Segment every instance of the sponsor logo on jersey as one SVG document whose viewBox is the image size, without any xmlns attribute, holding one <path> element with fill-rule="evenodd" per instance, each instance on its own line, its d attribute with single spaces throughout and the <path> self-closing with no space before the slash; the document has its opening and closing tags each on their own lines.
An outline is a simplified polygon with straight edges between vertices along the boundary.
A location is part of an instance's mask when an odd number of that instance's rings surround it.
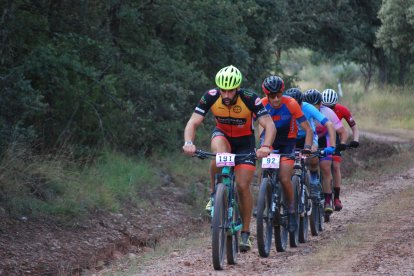
<svg viewBox="0 0 414 276">
<path fill-rule="evenodd" d="M 200 104 L 206 104 L 206 100 L 204 96 L 202 96 L 202 98 L 200 100 Z"/>
<path fill-rule="evenodd" d="M 195 110 L 203 114 L 205 113 L 205 110 L 202 109 L 198 107 L 196 107 Z"/>
<path fill-rule="evenodd" d="M 236 113 L 240 113 L 242 110 L 241 106 L 237 105 L 233 106 L 233 112 Z"/>
<path fill-rule="evenodd" d="M 211 96 L 215 96 L 217 94 L 217 90 L 215 89 L 211 89 L 213 90 L 209 90 L 208 92 Z"/>
<path fill-rule="evenodd" d="M 272 118 L 273 121 L 277 121 L 281 120 L 281 116 L 279 115 L 276 115 L 272 116 Z"/>
<path fill-rule="evenodd" d="M 259 98 L 258 97 L 255 101 L 255 105 L 257 106 L 261 104 L 262 104 L 262 100 Z"/>
<path fill-rule="evenodd" d="M 225 117 L 218 117 L 217 115 L 216 120 L 221 124 L 232 125 L 237 126 L 241 126 L 246 124 L 247 120 L 248 119 L 243 118 L 239 118 Z"/>
</svg>

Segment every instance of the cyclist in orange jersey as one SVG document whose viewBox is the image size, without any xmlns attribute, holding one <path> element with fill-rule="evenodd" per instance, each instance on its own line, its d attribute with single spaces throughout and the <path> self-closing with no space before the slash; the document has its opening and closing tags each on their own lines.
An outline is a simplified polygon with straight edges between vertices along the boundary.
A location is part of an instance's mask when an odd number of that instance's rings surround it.
<svg viewBox="0 0 414 276">
<path fill-rule="evenodd" d="M 215 117 L 216 125 L 212 133 L 211 140 L 211 151 L 217 153 L 221 152 L 242 153 L 250 153 L 255 151 L 255 141 L 253 121 L 253 116 L 255 116 L 260 124 L 266 131 L 263 144 L 256 152 L 257 158 L 262 158 L 269 155 L 276 133 L 276 129 L 270 116 L 262 104 L 261 99 L 254 93 L 240 87 L 242 80 L 242 73 L 235 67 L 231 65 L 221 69 L 216 75 L 215 80 L 217 87 L 208 91 L 203 95 L 188 122 L 184 131 L 184 144 L 183 149 L 185 154 L 193 155 L 197 149 L 194 143 L 196 129 L 203 121 L 207 112 L 210 110 Z M 250 232 L 250 220 L 252 215 L 253 203 L 253 197 L 250 188 L 255 171 L 255 166 L 256 162 L 255 158 L 236 158 L 235 163 L 235 173 L 240 203 L 240 212 L 243 223 L 241 235 L 240 251 L 246 251 L 251 249 L 251 243 L 249 238 Z M 211 192 L 214 193 L 214 175 L 220 172 L 213 159 L 210 165 L 210 174 Z M 211 202 L 208 203 L 205 209 L 211 208 Z"/>
</svg>

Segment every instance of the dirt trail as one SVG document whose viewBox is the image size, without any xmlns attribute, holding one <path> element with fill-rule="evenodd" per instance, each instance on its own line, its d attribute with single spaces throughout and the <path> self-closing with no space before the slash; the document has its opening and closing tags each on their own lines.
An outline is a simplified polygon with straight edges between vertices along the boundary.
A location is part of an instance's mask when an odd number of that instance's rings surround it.
<svg viewBox="0 0 414 276">
<path fill-rule="evenodd" d="M 34 218 L 30 217 L 12 218 L 0 207 L 0 275 L 195 275 L 356 275 L 413 275 L 414 267 L 414 167 L 401 174 L 389 176 L 384 171 L 375 171 L 375 180 L 351 179 L 342 187 L 341 194 L 344 210 L 334 213 L 332 220 L 318 238 L 310 236 L 308 243 L 302 244 L 297 248 L 288 248 L 287 252 L 277 253 L 273 247 L 269 258 L 260 258 L 254 241 L 252 251 L 241 255 L 238 264 L 233 266 L 226 266 L 224 271 L 218 272 L 212 269 L 210 239 L 208 232 L 204 237 L 193 240 L 189 237 L 200 228 L 207 229 L 210 227 L 199 218 L 190 216 L 191 207 L 186 202 L 186 192 L 174 181 L 180 181 L 168 177 L 158 193 L 161 197 L 153 207 L 145 209 L 128 206 L 120 213 L 95 212 L 89 219 L 72 225 L 61 224 L 49 218 Z M 361 143 L 361 147 L 344 164 L 344 174 L 350 175 L 353 170 L 371 170 L 375 162 L 399 148 L 401 152 L 413 150 L 414 132 L 402 133 L 397 139 L 393 136 L 362 134 L 366 137 Z M 142 257 L 156 245 L 160 245 L 167 235 L 171 242 L 183 237 L 193 244 L 192 248 L 180 246 L 163 257 L 158 256 L 143 262 Z M 255 238 L 255 220 L 252 220 L 252 234 Z M 392 158 L 379 161 L 387 163 L 396 160 Z M 383 142 L 379 143 L 373 141 L 379 139 Z M 397 142 L 399 147 L 392 147 Z M 258 187 L 254 187 L 256 195 Z M 135 271 L 130 273 L 124 271 Z"/>
<path fill-rule="evenodd" d="M 224 271 L 216 271 L 212 268 L 211 255 L 210 236 L 205 237 L 197 249 L 177 250 L 164 259 L 156 259 L 144 265 L 137 265 L 138 272 L 132 275 L 318 275 L 413 275 L 414 269 L 414 167 L 403 173 L 390 176 L 380 176 L 374 181 L 356 181 L 347 185 L 343 185 L 341 196 L 344 207 L 342 211 L 333 213 L 331 222 L 325 224 L 325 229 L 317 238 L 310 235 L 308 242 L 296 248 L 288 248 L 287 252 L 280 253 L 276 251 L 273 243 L 271 253 L 268 258 L 260 258 L 255 241 L 251 251 L 240 255 L 238 265 L 226 265 Z M 390 136 L 381 136 L 381 140 L 385 142 L 406 142 L 411 139 L 394 138 Z M 398 207 L 399 199 L 405 196 L 409 197 L 404 206 Z M 255 219 L 251 222 L 253 238 L 256 236 Z M 392 210 L 386 208 L 381 206 L 392 206 Z M 352 236 L 362 236 L 357 239 Z M 407 190 L 411 192 L 406 195 Z"/>
<path fill-rule="evenodd" d="M 319 259 L 320 263 L 316 264 L 313 255 L 329 246 L 334 247 L 344 236 L 354 224 L 362 224 L 371 222 L 370 216 L 374 215 L 373 210 L 380 204 L 388 199 L 389 195 L 395 195 L 413 186 L 414 178 L 414 167 L 404 174 L 388 179 L 369 184 L 362 188 L 356 188 L 352 186 L 344 186 L 342 201 L 345 207 L 342 211 L 334 214 L 330 223 L 325 224 L 325 230 L 318 237 L 310 237 L 308 243 L 302 244 L 297 248 L 289 248 L 285 253 L 279 253 L 273 248 L 268 258 L 260 258 L 255 243 L 251 252 L 240 255 L 239 264 L 232 266 L 226 266 L 224 272 L 218 272 L 213 270 L 211 262 L 211 253 L 210 240 L 206 237 L 200 249 L 175 252 L 165 259 L 155 261 L 150 265 L 141 268 L 140 272 L 134 275 L 269 275 L 280 275 L 284 274 L 295 275 L 372 275 L 376 274 L 413 275 L 414 267 L 414 197 L 411 201 L 411 207 L 402 214 L 391 213 L 393 217 L 378 226 L 374 232 L 370 233 L 373 237 L 371 242 L 357 246 L 358 252 L 351 252 L 337 261 L 333 258 Z M 252 226 L 256 222 L 252 220 Z M 255 234 L 255 226 L 252 230 Z"/>
</svg>

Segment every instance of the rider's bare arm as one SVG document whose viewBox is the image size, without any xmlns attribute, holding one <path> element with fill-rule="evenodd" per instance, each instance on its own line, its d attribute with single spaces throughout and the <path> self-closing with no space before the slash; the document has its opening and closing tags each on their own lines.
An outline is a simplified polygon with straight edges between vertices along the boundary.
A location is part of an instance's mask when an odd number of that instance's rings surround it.
<svg viewBox="0 0 414 276">
<path fill-rule="evenodd" d="M 193 113 L 186 125 L 184 132 L 184 144 L 183 149 L 185 154 L 192 155 L 195 153 L 196 148 L 194 144 L 195 135 L 197 127 L 203 122 L 204 118 L 204 116 L 194 113 Z"/>
<path fill-rule="evenodd" d="M 265 131 L 265 135 L 263 145 L 272 146 L 275 138 L 276 136 L 276 128 L 274 123 L 270 116 L 271 115 L 265 115 L 258 118 L 259 125 L 259 129 L 260 134 L 264 129 Z M 257 151 L 258 157 L 263 157 L 267 156 L 270 152 L 270 148 L 262 148 Z"/>
<path fill-rule="evenodd" d="M 306 120 L 302 122 L 301 121 L 300 126 L 301 126 L 304 131 L 305 129 L 306 134 L 305 139 L 305 145 L 309 145 L 311 146 L 313 142 L 313 131 L 308 121 Z"/>
<path fill-rule="evenodd" d="M 345 144 L 346 144 L 348 139 L 349 135 L 345 128 L 343 126 L 341 127 L 340 128 L 336 130 L 339 136 L 340 142 L 340 143 Z"/>
<path fill-rule="evenodd" d="M 359 143 L 359 130 L 356 124 L 352 127 L 351 128 L 353 135 L 353 141 L 358 141 Z"/>
<path fill-rule="evenodd" d="M 327 121 L 324 126 L 326 127 L 329 135 L 330 141 L 330 145 L 335 145 L 336 143 L 336 133 L 333 123 L 331 121 Z"/>
</svg>

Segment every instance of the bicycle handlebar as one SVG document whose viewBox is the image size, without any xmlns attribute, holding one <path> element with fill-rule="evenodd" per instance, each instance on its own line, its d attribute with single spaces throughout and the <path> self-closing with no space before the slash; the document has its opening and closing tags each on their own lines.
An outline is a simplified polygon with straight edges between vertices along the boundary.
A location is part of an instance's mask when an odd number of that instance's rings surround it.
<svg viewBox="0 0 414 276">
<path fill-rule="evenodd" d="M 215 157 L 217 153 L 215 153 L 204 151 L 199 149 L 198 148 L 193 156 L 193 157 L 197 157 L 201 159 L 205 159 L 209 157 Z M 235 154 L 236 157 L 243 157 L 248 158 L 252 157 L 257 158 L 256 155 L 257 154 L 253 152 L 251 153 L 239 154 Z"/>
</svg>

